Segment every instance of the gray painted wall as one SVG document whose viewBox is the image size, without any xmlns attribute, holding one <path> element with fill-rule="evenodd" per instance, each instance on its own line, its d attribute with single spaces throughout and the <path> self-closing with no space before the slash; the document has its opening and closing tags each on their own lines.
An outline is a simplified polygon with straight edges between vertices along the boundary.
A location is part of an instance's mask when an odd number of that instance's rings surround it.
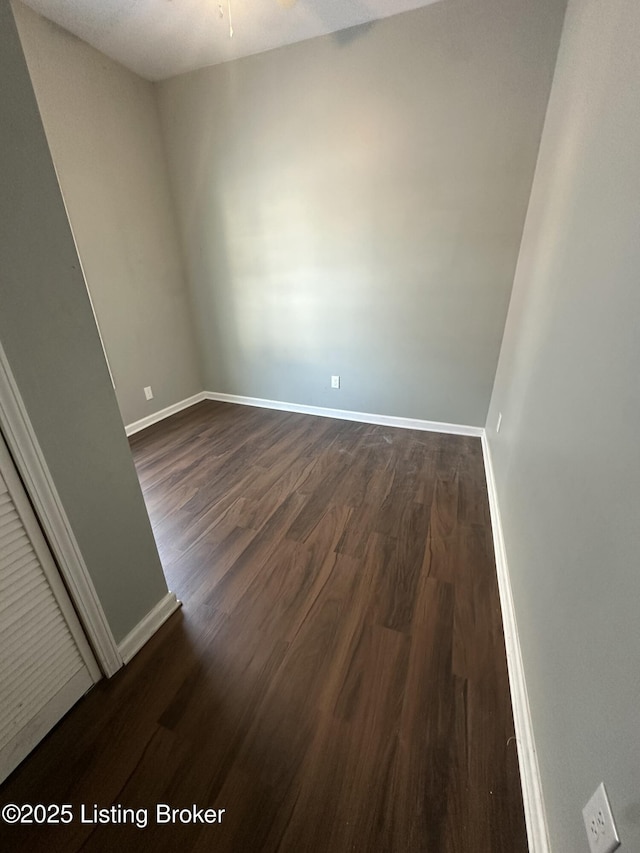
<svg viewBox="0 0 640 853">
<path fill-rule="evenodd" d="M 128 424 L 202 390 L 202 383 L 176 225 L 170 193 L 153 86 L 17 1 L 13 6 L 40 111 L 110 363 L 123 420 Z M 155 399 L 147 403 L 142 387 L 152 385 Z"/>
<path fill-rule="evenodd" d="M 122 639 L 166 593 L 166 585 L 108 373 L 31 83 L 9 4 L 4 0 L 0 4 L 0 186 L 0 336 L 43 452 L 116 640 Z"/>
<path fill-rule="evenodd" d="M 380 22 L 179 77 L 158 84 L 160 110 L 204 362 L 206 389 L 308 404 L 477 425 L 485 423 L 560 32 L 564 3 L 558 0 L 449 0 Z M 330 374 L 342 376 L 342 390 L 329 390 Z"/>
<path fill-rule="evenodd" d="M 640 153 L 640 4 L 635 0 L 570 0 L 497 377 L 487 424 L 497 482 L 519 630 L 553 848 L 558 853 L 584 853 L 588 848 L 580 811 L 600 781 L 605 781 L 626 852 L 640 850 L 640 571 L 640 444 L 637 433 L 640 420 Z M 497 413 L 503 412 L 501 432 L 495 435 Z"/>
</svg>

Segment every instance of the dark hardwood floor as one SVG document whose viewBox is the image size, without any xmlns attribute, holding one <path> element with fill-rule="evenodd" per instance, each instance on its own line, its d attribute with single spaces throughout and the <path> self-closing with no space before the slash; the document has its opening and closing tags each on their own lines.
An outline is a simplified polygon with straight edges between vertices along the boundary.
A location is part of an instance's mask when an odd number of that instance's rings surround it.
<svg viewBox="0 0 640 853">
<path fill-rule="evenodd" d="M 94 687 L 0 789 L 0 803 L 72 803 L 76 816 L 68 826 L 0 828 L 0 849 L 35 851 L 331 851 L 459 853 L 524 853 L 527 848 L 480 439 L 431 434 L 209 402 L 197 405 L 131 438 L 131 446 L 169 584 L 185 604 L 122 672 Z M 149 809 L 148 827 L 80 823 L 80 805 Z M 155 824 L 155 803 L 183 808 L 193 805 L 226 810 L 218 824 Z"/>
</svg>

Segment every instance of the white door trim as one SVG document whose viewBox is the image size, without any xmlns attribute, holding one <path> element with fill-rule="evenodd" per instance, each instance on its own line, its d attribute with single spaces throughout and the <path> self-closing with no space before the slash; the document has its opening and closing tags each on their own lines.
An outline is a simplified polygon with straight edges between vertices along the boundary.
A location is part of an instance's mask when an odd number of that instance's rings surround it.
<svg viewBox="0 0 640 853">
<path fill-rule="evenodd" d="M 0 343 L 0 427 L 46 536 L 94 654 L 103 673 L 109 677 L 122 667 L 123 660 L 108 623 L 91 578 L 29 418 L 4 350 Z"/>
</svg>

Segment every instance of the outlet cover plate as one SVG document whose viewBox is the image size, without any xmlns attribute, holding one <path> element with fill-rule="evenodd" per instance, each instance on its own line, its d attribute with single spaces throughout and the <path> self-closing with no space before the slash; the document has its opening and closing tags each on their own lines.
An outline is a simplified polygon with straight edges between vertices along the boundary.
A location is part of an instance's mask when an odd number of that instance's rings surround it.
<svg viewBox="0 0 640 853">
<path fill-rule="evenodd" d="M 583 810 L 583 817 L 589 842 L 591 853 L 611 853 L 620 846 L 620 842 L 604 783 L 600 784 Z"/>
<path fill-rule="evenodd" d="M 340 376 L 338 375 L 332 375 L 331 378 L 331 388 L 334 389 L 339 389 L 340 387 Z"/>
</svg>

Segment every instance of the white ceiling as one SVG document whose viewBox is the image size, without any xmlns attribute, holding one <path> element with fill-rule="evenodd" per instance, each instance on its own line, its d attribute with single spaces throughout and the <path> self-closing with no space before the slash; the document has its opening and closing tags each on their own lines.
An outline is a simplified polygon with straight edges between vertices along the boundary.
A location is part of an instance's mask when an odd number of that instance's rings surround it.
<svg viewBox="0 0 640 853">
<path fill-rule="evenodd" d="M 318 36 L 327 34 L 427 5 L 438 0 L 163 0 L 162 0 L 24 0 L 30 7 L 147 79 L 158 80 L 206 66 L 216 64 Z M 229 37 L 229 2 L 234 32 L 233 38 Z"/>
</svg>

